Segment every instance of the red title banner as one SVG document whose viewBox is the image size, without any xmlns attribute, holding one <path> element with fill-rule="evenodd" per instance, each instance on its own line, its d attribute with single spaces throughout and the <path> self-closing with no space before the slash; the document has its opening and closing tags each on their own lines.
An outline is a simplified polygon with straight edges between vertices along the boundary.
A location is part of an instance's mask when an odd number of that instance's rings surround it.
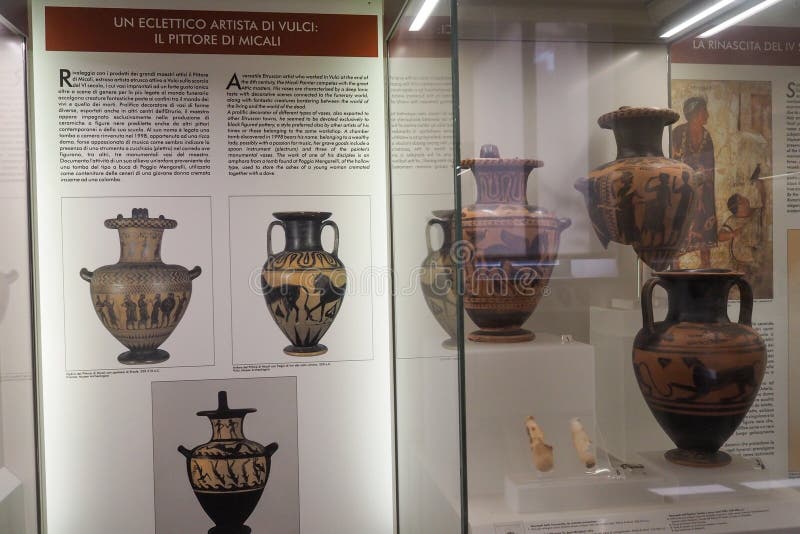
<svg viewBox="0 0 800 534">
<path fill-rule="evenodd" d="M 744 26 L 745 27 L 735 27 L 708 38 L 687 38 L 670 46 L 671 62 L 676 63 L 785 66 L 800 66 L 800 28 Z"/>
<path fill-rule="evenodd" d="M 95 8 L 45 6 L 46 51 L 55 51 L 162 53 L 268 55 L 378 57 L 378 21 L 376 15 L 322 14 L 219 11 Z"/>
</svg>

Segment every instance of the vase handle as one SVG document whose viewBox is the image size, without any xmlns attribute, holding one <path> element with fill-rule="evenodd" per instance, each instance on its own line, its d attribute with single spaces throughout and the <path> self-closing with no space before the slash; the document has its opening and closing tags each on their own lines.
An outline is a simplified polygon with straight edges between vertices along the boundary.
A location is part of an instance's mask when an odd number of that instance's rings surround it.
<svg viewBox="0 0 800 534">
<path fill-rule="evenodd" d="M 647 280 L 643 286 L 641 292 L 641 302 L 643 325 L 643 329 L 652 334 L 655 330 L 653 317 L 652 294 L 655 286 L 659 285 L 666 289 L 666 287 L 661 279 L 655 277 Z"/>
<path fill-rule="evenodd" d="M 275 226 L 279 226 L 284 229 L 285 233 L 285 227 L 283 221 L 273 221 L 268 225 L 267 236 L 267 242 L 268 256 L 273 256 L 274 254 L 272 247 L 272 231 Z"/>
<path fill-rule="evenodd" d="M 265 447 L 265 455 L 268 459 L 269 458 L 277 451 L 279 447 L 277 442 L 272 442 L 274 443 L 271 443 Z"/>
<path fill-rule="evenodd" d="M 443 232 L 447 232 L 443 220 L 436 218 L 432 218 L 427 221 L 425 235 L 426 233 L 426 241 L 427 249 L 429 254 L 433 252 L 431 241 L 430 230 L 432 226 L 437 225 L 441 227 Z"/>
<path fill-rule="evenodd" d="M 91 282 L 94 273 L 85 268 L 82 268 L 79 273 L 81 278 L 88 282 Z"/>
<path fill-rule="evenodd" d="M 184 447 L 185 446 L 179 445 L 181 446 L 178 446 L 177 450 L 188 459 L 191 459 L 192 456 L 191 451 Z"/>
<path fill-rule="evenodd" d="M 572 222 L 570 218 L 562 218 L 558 219 L 558 227 L 559 233 L 562 232 L 570 226 Z"/>
<path fill-rule="evenodd" d="M 328 226 L 332 227 L 334 231 L 334 243 L 332 253 L 334 256 L 338 256 L 339 240 L 339 230 L 337 224 L 333 221 L 329 220 L 322 223 L 321 228 Z"/>
<path fill-rule="evenodd" d="M 752 322 L 753 298 L 753 292 L 749 283 L 744 278 L 740 278 L 735 281 L 735 284 L 738 288 L 740 293 L 740 309 L 738 323 L 751 326 Z"/>
<path fill-rule="evenodd" d="M 200 266 L 196 266 L 188 272 L 190 279 L 190 280 L 194 280 L 195 278 L 199 277 L 202 271 L 201 267 Z"/>
</svg>

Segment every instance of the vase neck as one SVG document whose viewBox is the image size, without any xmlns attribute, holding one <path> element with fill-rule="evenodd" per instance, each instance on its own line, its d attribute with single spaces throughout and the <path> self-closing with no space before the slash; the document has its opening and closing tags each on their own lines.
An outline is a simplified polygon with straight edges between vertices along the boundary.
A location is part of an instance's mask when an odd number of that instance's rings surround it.
<svg viewBox="0 0 800 534">
<path fill-rule="evenodd" d="M 652 156 L 663 157 L 662 141 L 664 125 L 663 117 L 632 117 L 615 122 L 613 130 L 617 146 L 617 159 Z"/>
<path fill-rule="evenodd" d="M 485 166 L 473 169 L 476 182 L 476 204 L 496 204 L 527 205 L 527 183 L 530 170 L 521 165 L 498 165 L 496 166 Z"/>
<path fill-rule="evenodd" d="M 736 279 L 729 276 L 714 277 L 708 276 L 700 277 L 684 277 L 665 280 L 661 278 L 667 289 L 669 303 L 666 321 L 673 322 L 730 323 L 727 313 L 728 293 Z"/>
<path fill-rule="evenodd" d="M 301 251 L 318 250 L 322 249 L 321 240 L 322 221 L 318 219 L 298 219 L 294 220 L 284 221 L 285 229 L 286 244 L 285 249 L 291 251 Z"/>
<path fill-rule="evenodd" d="M 161 262 L 160 250 L 163 233 L 163 228 L 154 228 L 126 227 L 118 229 L 120 242 L 120 263 L 152 263 Z"/>
<path fill-rule="evenodd" d="M 244 416 L 239 417 L 217 418 L 213 417 L 209 417 L 212 427 L 212 440 L 239 440 L 244 439 L 243 426 L 243 422 Z"/>
</svg>

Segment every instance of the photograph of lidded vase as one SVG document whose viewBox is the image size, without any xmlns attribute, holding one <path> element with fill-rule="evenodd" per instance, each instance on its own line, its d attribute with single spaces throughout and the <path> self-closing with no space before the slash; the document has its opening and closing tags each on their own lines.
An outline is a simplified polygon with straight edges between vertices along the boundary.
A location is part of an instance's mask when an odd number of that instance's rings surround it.
<svg viewBox="0 0 800 534">
<path fill-rule="evenodd" d="M 120 214 L 116 218 L 104 220 L 105 228 L 119 230 L 120 256 L 118 263 L 100 267 L 93 272 L 85 268 L 80 269 L 80 277 L 90 283 L 90 294 L 97 316 L 105 328 L 121 343 L 130 350 L 118 355 L 118 361 L 124 364 L 154 364 L 166 361 L 170 356 L 167 351 L 159 348 L 175 329 L 186 311 L 192 294 L 192 281 L 201 274 L 201 268 L 196 266 L 190 270 L 182 266 L 162 263 L 161 246 L 164 229 L 175 229 L 178 221 L 161 216 L 151 219 L 147 209 L 133 209 L 131 217 L 127 218 Z"/>
<path fill-rule="evenodd" d="M 268 257 L 261 272 L 261 287 L 269 313 L 291 344 L 283 349 L 286 354 L 292 356 L 315 356 L 325 354 L 328 349 L 320 341 L 332 324 L 341 307 L 345 294 L 347 277 L 344 265 L 338 256 L 339 242 L 339 230 L 335 222 L 328 219 L 333 215 L 329 212 L 296 211 L 272 213 L 275 219 L 267 228 L 267 241 Z M 272 230 L 276 225 L 284 229 L 286 246 L 283 251 L 274 252 L 272 246 Z M 334 242 L 331 252 L 324 250 L 322 243 L 322 230 L 329 226 L 334 230 Z"/>
</svg>

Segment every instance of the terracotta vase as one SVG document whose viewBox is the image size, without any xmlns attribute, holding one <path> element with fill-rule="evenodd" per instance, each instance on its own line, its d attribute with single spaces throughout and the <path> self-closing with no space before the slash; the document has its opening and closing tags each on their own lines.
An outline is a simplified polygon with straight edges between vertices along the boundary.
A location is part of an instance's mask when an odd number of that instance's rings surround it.
<svg viewBox="0 0 800 534">
<path fill-rule="evenodd" d="M 660 272 L 646 282 L 642 290 L 643 327 L 636 336 L 633 347 L 633 365 L 636 378 L 645 400 L 659 423 L 678 448 L 667 452 L 665 456 L 670 462 L 693 466 L 722 466 L 732 461 L 728 454 L 719 450 L 740 424 L 757 395 L 767 364 L 765 343 L 751 326 L 753 295 L 750 286 L 739 272 L 709 269 Z M 656 284 L 664 287 L 668 295 L 668 312 L 664 321 L 653 322 L 652 293 Z M 731 322 L 727 315 L 728 293 L 733 286 L 738 287 L 741 299 L 738 323 Z"/>
<path fill-rule="evenodd" d="M 455 268 L 452 254 L 455 241 L 454 210 L 438 210 L 433 212 L 434 217 L 429 220 L 426 227 L 426 241 L 428 253 L 421 265 L 421 287 L 426 304 L 438 323 L 451 338 L 442 342 L 445 347 L 455 346 L 457 312 L 458 314 Z M 438 249 L 434 250 L 431 244 L 431 228 L 436 225 L 440 226 L 444 236 L 442 244 Z"/>
<path fill-rule="evenodd" d="M 243 420 L 246 414 L 258 411 L 252 408 L 234 409 L 228 408 L 227 391 L 219 391 L 218 396 L 218 409 L 197 412 L 198 416 L 209 417 L 212 429 L 211 440 L 190 450 L 178 445 L 178 451 L 186 457 L 186 467 L 190 484 L 201 506 L 216 526 L 208 530 L 208 534 L 247 534 L 252 530 L 244 524 L 255 508 L 260 499 L 269 478 L 272 455 L 278 450 L 278 444 L 273 442 L 266 447 L 245 437 L 243 431 Z"/>
<path fill-rule="evenodd" d="M 549 281 L 557 256 L 561 232 L 572 223 L 569 218 L 558 218 L 549 211 L 528 204 L 526 194 L 528 176 L 533 169 L 543 165 L 542 161 L 526 159 L 501 159 L 496 145 L 484 145 L 481 150 L 481 158 L 462 160 L 461 167 L 471 169 L 475 177 L 477 188 L 476 203 L 462 209 L 462 236 L 467 248 L 460 250 L 460 260 L 464 260 L 464 308 L 480 329 L 469 334 L 469 340 L 483 342 L 522 342 L 532 340 L 535 334 L 521 327 L 535 309 Z"/>
<path fill-rule="evenodd" d="M 90 295 L 99 319 L 105 328 L 130 351 L 119 354 L 118 359 L 123 364 L 150 364 L 164 362 L 170 357 L 168 352 L 158 348 L 172 333 L 186 311 L 192 292 L 192 280 L 201 275 L 201 268 L 197 266 L 190 270 L 178 265 L 164 264 L 161 259 L 161 245 L 163 230 L 177 227 L 177 222 L 162 215 L 157 218 L 149 218 L 147 209 L 133 209 L 131 218 L 126 218 L 121 215 L 105 221 L 105 227 L 118 230 L 120 242 L 120 258 L 118 263 L 101 267 L 92 272 L 83 267 L 80 272 L 80 277 L 90 283 Z"/>
<path fill-rule="evenodd" d="M 602 115 L 598 120 L 599 127 L 613 130 L 617 145 L 617 159 L 602 165 L 590 172 L 588 178 L 579 178 L 574 187 L 584 195 L 589 216 L 596 234 L 605 248 L 612 241 L 632 246 L 641 260 L 655 270 L 667 270 L 687 246 L 692 212 L 701 193 L 701 182 L 691 167 L 677 160 L 664 157 L 662 146 L 662 136 L 664 127 L 676 121 L 680 116 L 671 109 L 622 107 L 618 110 Z"/>
<path fill-rule="evenodd" d="M 330 327 L 341 307 L 345 292 L 347 279 L 344 265 L 338 257 L 339 231 L 336 223 L 327 219 L 331 216 L 330 212 L 277 212 L 272 215 L 279 220 L 270 222 L 267 233 L 268 257 L 263 267 L 261 280 L 263 293 L 269 311 L 276 323 L 292 344 L 283 349 L 286 354 L 294 356 L 314 356 L 324 354 L 328 349 L 319 342 Z M 273 253 L 271 236 L 274 225 L 284 228 L 286 240 L 285 250 Z M 333 227 L 335 235 L 333 250 L 329 253 L 322 248 L 321 237 L 322 229 L 327 226 Z"/>
</svg>

